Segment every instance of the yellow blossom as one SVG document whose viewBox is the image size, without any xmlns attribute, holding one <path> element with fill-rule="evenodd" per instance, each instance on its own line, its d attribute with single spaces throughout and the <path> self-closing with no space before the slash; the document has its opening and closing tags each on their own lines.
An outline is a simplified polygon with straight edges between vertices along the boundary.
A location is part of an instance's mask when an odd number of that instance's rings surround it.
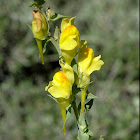
<svg viewBox="0 0 140 140">
<path fill-rule="evenodd" d="M 56 73 L 53 78 L 53 82 L 52 80 L 46 88 L 45 87 L 46 92 L 48 89 L 48 91 L 53 97 L 58 98 L 63 98 L 68 99 L 70 96 L 72 91 L 72 87 L 70 82 L 67 77 L 66 77 L 62 71 L 60 71 Z"/>
<path fill-rule="evenodd" d="M 62 72 L 64 71 L 60 71 L 56 73 L 53 78 L 53 81 L 50 82 L 48 86 L 47 85 L 45 89 L 47 92 L 47 89 L 49 93 L 55 98 L 56 98 L 59 105 L 60 106 L 63 120 L 63 125 L 64 133 L 65 135 L 65 126 L 66 114 L 66 110 L 65 108 L 70 105 L 71 99 L 70 97 L 72 92 L 72 87 L 71 83 L 64 73 Z"/>
<path fill-rule="evenodd" d="M 87 48 L 87 41 L 82 41 L 81 44 L 82 48 L 81 46 L 78 56 L 78 62 L 79 70 L 80 74 L 82 72 L 88 76 L 94 71 L 99 70 L 100 70 L 101 66 L 105 63 L 101 60 L 100 61 L 101 56 L 102 55 L 100 55 L 96 57 L 94 57 L 94 53 L 92 48 Z"/>
<path fill-rule="evenodd" d="M 61 51 L 61 56 L 64 57 L 66 64 L 67 62 L 70 66 L 71 62 L 75 56 L 77 51 L 78 45 L 79 47 L 79 42 L 80 36 L 79 32 L 75 26 L 73 25 L 74 23 L 74 18 L 69 19 L 71 20 L 67 19 L 63 19 L 61 25 L 61 31 L 62 31 L 59 42 L 60 47 Z"/>
<path fill-rule="evenodd" d="M 83 40 L 82 39 L 81 43 L 78 56 L 78 75 L 79 79 L 77 85 L 82 89 L 81 94 L 81 112 L 84 113 L 85 100 L 86 96 L 87 87 L 89 86 L 90 82 L 90 76 L 93 71 L 100 70 L 101 66 L 105 63 L 101 60 L 100 61 L 101 56 L 102 55 L 100 55 L 96 57 L 94 57 L 94 53 L 92 48 L 87 48 L 87 41 Z"/>
<path fill-rule="evenodd" d="M 62 33 L 64 29 L 69 26 L 74 25 L 74 19 L 77 17 L 73 17 L 70 19 L 66 18 L 62 19 L 61 26 L 61 31 Z"/>
</svg>

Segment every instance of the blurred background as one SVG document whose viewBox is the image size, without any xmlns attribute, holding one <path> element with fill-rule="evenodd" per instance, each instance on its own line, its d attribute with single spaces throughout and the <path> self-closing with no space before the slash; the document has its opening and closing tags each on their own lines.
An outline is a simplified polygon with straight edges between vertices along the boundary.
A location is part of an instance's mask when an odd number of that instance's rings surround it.
<svg viewBox="0 0 140 140">
<path fill-rule="evenodd" d="M 95 56 L 101 54 L 105 64 L 102 66 L 101 70 L 93 73 L 91 79 L 94 81 L 89 88 L 90 91 L 99 98 L 94 101 L 94 105 L 90 111 L 88 116 L 90 124 L 89 124 L 94 136 L 91 140 L 98 140 L 101 134 L 105 137 L 105 140 L 139 140 L 139 100 L 138 96 L 139 90 L 139 50 L 138 45 L 139 41 L 138 30 L 138 0 L 85 0 L 73 0 L 69 1 L 63 0 L 51 0 L 52 3 L 56 12 L 65 15 L 71 16 L 76 16 L 75 25 L 78 29 L 81 35 L 81 39 L 84 39 L 88 41 L 88 47 L 92 47 L 95 53 Z M 38 56 L 38 49 L 32 33 L 27 24 L 31 25 L 32 19 L 32 10 L 34 9 L 29 7 L 30 1 L 20 0 L 2 0 L 0 6 L 1 11 L 0 14 L 0 140 L 76 140 L 77 134 L 77 125 L 73 114 L 66 125 L 66 136 L 63 135 L 61 114 L 60 109 L 56 102 L 47 96 L 44 90 L 45 87 L 52 78 L 55 72 L 59 71 L 58 54 L 50 42 L 47 47 L 47 51 L 44 55 L 45 59 L 45 65 L 43 66 Z M 52 33 L 56 25 L 60 25 L 61 20 L 51 24 Z M 47 0 L 46 1 L 46 8 L 49 3 Z"/>
</svg>

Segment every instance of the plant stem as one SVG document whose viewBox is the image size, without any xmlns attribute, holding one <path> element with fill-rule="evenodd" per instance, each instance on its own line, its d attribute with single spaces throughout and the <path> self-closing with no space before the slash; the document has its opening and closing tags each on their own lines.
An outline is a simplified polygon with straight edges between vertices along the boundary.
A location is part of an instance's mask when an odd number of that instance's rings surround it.
<svg viewBox="0 0 140 140">
<path fill-rule="evenodd" d="M 72 106 L 76 117 L 77 122 L 78 122 L 79 116 L 76 103 L 75 100 L 72 102 Z"/>
</svg>

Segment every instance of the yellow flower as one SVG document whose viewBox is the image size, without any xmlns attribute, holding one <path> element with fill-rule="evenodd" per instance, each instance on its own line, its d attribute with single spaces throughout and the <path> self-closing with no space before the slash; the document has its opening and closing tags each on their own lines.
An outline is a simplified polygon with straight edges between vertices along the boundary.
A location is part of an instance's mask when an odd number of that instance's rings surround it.
<svg viewBox="0 0 140 140">
<path fill-rule="evenodd" d="M 90 76 L 93 71 L 100 70 L 101 66 L 105 63 L 101 60 L 100 61 L 101 56 L 102 55 L 100 55 L 96 57 L 94 57 L 94 53 L 92 48 L 87 48 L 87 41 L 83 40 L 82 39 L 81 43 L 78 56 L 78 76 L 79 80 L 77 84 L 82 90 L 81 91 L 81 112 L 84 113 L 85 102 L 87 87 L 89 86 L 90 82 Z"/>
<path fill-rule="evenodd" d="M 67 62 L 70 66 L 71 62 L 76 54 L 78 46 L 79 46 L 79 42 L 80 36 L 79 32 L 75 26 L 73 25 L 74 23 L 74 18 L 69 19 L 71 20 L 67 19 L 63 19 L 61 25 L 61 31 L 62 31 L 59 42 L 60 47 L 61 51 L 61 56 L 64 57 L 66 64 Z"/>
<path fill-rule="evenodd" d="M 48 91 L 53 97 L 57 98 L 61 98 L 68 99 L 70 96 L 72 91 L 72 87 L 70 82 L 67 77 L 66 77 L 62 71 L 60 71 L 56 73 L 53 78 L 53 82 L 52 80 L 46 88 L 45 87 L 46 92 L 48 89 Z"/>
<path fill-rule="evenodd" d="M 64 73 L 62 72 L 64 71 L 60 71 L 56 73 L 53 78 L 53 81 L 50 82 L 48 86 L 47 85 L 45 89 L 47 92 L 47 89 L 49 93 L 55 98 L 56 98 L 61 109 L 62 116 L 63 120 L 63 125 L 64 133 L 65 135 L 65 124 L 66 114 L 66 110 L 65 108 L 70 105 L 71 100 L 70 96 L 72 92 L 72 87 L 71 83 Z"/>
<path fill-rule="evenodd" d="M 101 56 L 102 55 L 100 55 L 96 57 L 94 57 L 94 53 L 92 48 L 87 48 L 87 41 L 83 41 L 81 42 L 81 46 L 78 56 L 78 60 L 79 72 L 82 73 L 82 72 L 88 76 L 94 71 L 99 70 L 100 70 L 101 66 L 105 63 L 101 60 L 100 61 Z"/>
<path fill-rule="evenodd" d="M 71 19 L 65 18 L 62 20 L 61 25 L 61 31 L 62 33 L 64 29 L 69 26 L 74 25 L 74 19 L 77 17 L 72 17 Z"/>
<path fill-rule="evenodd" d="M 36 40 L 38 47 L 40 55 L 42 62 L 43 65 L 44 63 L 43 55 L 42 44 L 42 40 L 45 40 L 47 36 L 47 31 L 48 27 L 47 26 L 45 17 L 40 13 L 39 14 L 38 10 L 34 10 L 33 13 L 32 29 L 32 30 L 34 37 Z"/>
</svg>

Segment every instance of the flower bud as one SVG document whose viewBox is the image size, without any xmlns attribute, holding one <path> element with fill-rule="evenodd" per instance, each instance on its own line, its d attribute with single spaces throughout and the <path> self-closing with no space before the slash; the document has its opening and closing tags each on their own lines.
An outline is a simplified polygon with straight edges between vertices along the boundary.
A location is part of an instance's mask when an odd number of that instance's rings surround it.
<svg viewBox="0 0 140 140">
<path fill-rule="evenodd" d="M 46 13 L 48 18 L 49 19 L 53 18 L 53 17 L 55 14 L 54 10 L 52 6 L 51 6 L 47 9 Z"/>
<path fill-rule="evenodd" d="M 47 31 L 48 27 L 47 26 L 45 17 L 40 13 L 39 14 L 38 10 L 34 10 L 33 13 L 32 29 L 33 34 L 35 39 L 44 40 L 46 39 L 47 35 Z"/>
<path fill-rule="evenodd" d="M 36 40 L 38 46 L 39 52 L 42 62 L 43 65 L 44 63 L 43 55 L 42 44 L 42 40 L 45 40 L 47 36 L 47 31 L 48 27 L 47 26 L 45 17 L 40 13 L 39 14 L 38 10 L 34 10 L 33 13 L 32 29 L 32 30 L 34 37 Z"/>
</svg>

